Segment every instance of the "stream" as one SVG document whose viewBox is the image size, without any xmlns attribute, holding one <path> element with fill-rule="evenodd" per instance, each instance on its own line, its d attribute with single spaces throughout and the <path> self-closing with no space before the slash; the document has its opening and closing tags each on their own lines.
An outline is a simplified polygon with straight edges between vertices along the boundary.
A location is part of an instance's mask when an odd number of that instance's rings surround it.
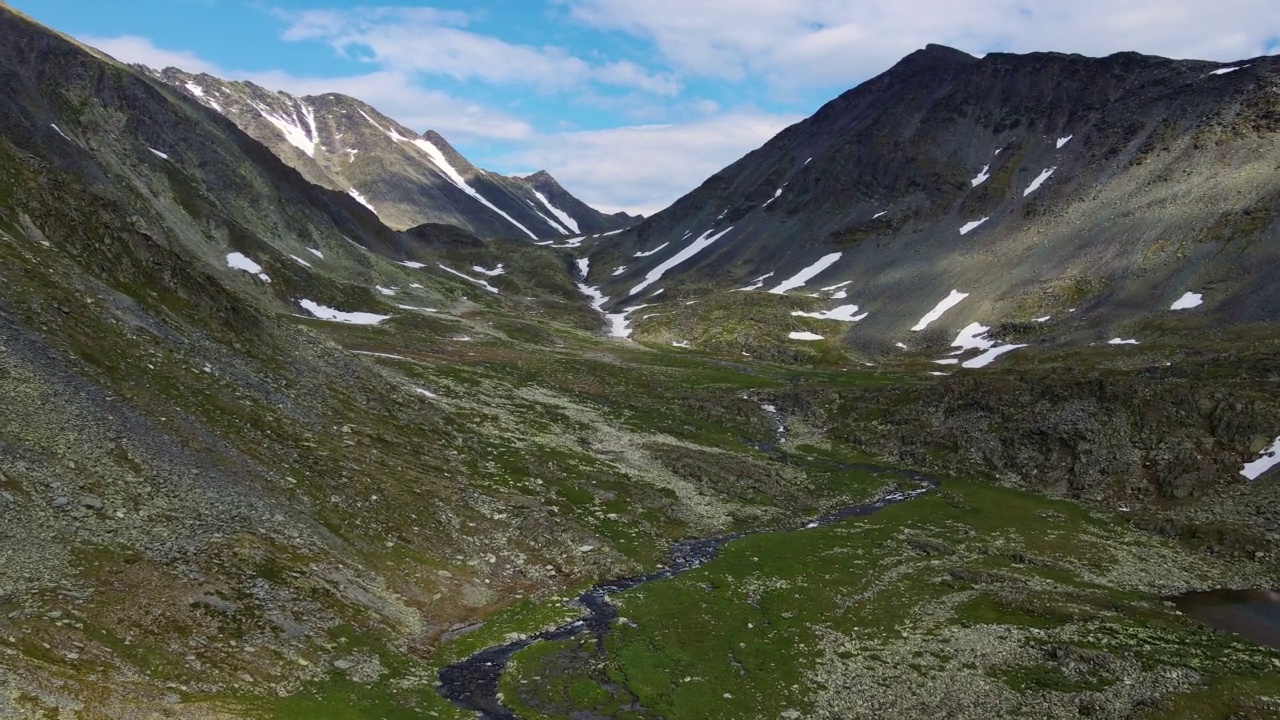
<svg viewBox="0 0 1280 720">
<path fill-rule="evenodd" d="M 714 559 L 728 542 L 747 536 L 766 533 L 789 533 L 820 527 L 851 518 L 869 515 L 887 506 L 909 500 L 933 489 L 937 483 L 935 479 L 918 473 L 860 464 L 846 467 L 881 474 L 888 473 L 921 484 L 917 489 L 890 493 L 873 502 L 841 508 L 809 521 L 778 529 L 745 531 L 710 538 L 679 541 L 670 549 L 669 565 L 649 574 L 612 580 L 595 585 L 578 597 L 576 601 L 585 611 L 585 616 L 568 624 L 508 644 L 490 647 L 439 671 L 438 692 L 457 706 L 478 713 L 479 717 L 489 720 L 520 720 L 519 716 L 500 703 L 498 693 L 502 675 L 514 654 L 538 642 L 566 640 L 587 632 L 602 641 L 619 612 L 608 600 L 609 596 L 649 583 L 665 580 L 699 567 Z"/>
</svg>

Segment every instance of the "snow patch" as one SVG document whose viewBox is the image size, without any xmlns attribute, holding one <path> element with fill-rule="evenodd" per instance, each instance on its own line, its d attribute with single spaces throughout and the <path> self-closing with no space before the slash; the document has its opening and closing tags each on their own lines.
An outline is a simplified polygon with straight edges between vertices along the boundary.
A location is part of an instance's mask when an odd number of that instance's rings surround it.
<svg viewBox="0 0 1280 720">
<path fill-rule="evenodd" d="M 397 293 L 396 289 L 384 287 L 379 285 L 374 285 L 377 292 L 384 296 L 395 296 Z"/>
<path fill-rule="evenodd" d="M 412 144 L 427 154 L 449 181 L 481 203 L 510 222 L 533 239 L 538 239 L 536 235 L 489 201 L 467 183 L 460 173 L 451 165 L 442 150 L 428 140 L 419 138 L 413 140 Z"/>
<path fill-rule="evenodd" d="M 625 273 L 628 267 L 624 265 L 617 268 L 612 272 L 612 276 L 619 276 Z"/>
<path fill-rule="evenodd" d="M 566 212 L 553 205 L 546 197 L 536 190 L 532 190 L 534 194 L 538 199 L 560 222 L 563 226 L 569 230 L 569 234 L 576 234 L 581 232 L 580 228 L 575 219 Z"/>
<path fill-rule="evenodd" d="M 495 294 L 500 294 L 499 289 L 482 280 L 471 277 L 463 273 L 448 267 L 440 263 L 436 263 L 438 267 L 443 270 L 454 275 L 476 284 L 488 291 Z"/>
<path fill-rule="evenodd" d="M 789 291 L 803 286 L 809 281 L 833 265 L 842 257 L 843 253 L 839 252 L 826 255 L 768 292 L 772 294 L 782 295 Z"/>
<path fill-rule="evenodd" d="M 1033 319 L 1033 322 L 1039 323 L 1043 323 L 1048 322 L 1051 318 L 1051 316 L 1045 316 Z"/>
<path fill-rule="evenodd" d="M 1073 134 L 1063 137 L 1059 137 L 1056 142 L 1056 148 L 1060 149 L 1073 139 L 1074 135 Z"/>
<path fill-rule="evenodd" d="M 1056 172 L 1056 166 L 1054 167 L 1046 168 L 1036 177 L 1024 191 L 1024 198 L 1036 190 Z"/>
<path fill-rule="evenodd" d="M 734 292 L 749 291 L 757 290 L 763 287 L 766 280 L 774 276 L 775 272 L 771 272 L 762 276 L 761 276 L 753 281 L 752 284 L 746 287 L 735 289 Z"/>
<path fill-rule="evenodd" d="M 360 325 L 376 325 L 390 318 L 390 316 L 364 312 L 344 312 L 322 305 L 310 300 L 304 299 L 298 301 L 299 305 L 314 317 L 323 320 Z"/>
<path fill-rule="evenodd" d="M 983 217 L 981 219 L 969 222 L 962 226 L 959 230 L 960 235 L 965 235 L 977 228 L 989 220 L 989 217 Z"/>
<path fill-rule="evenodd" d="M 1174 302 L 1170 308 L 1171 311 L 1188 310 L 1198 307 L 1203 304 L 1203 294 L 1188 291 L 1181 298 Z"/>
<path fill-rule="evenodd" d="M 486 269 L 478 265 L 474 265 L 470 268 L 476 272 L 483 274 L 489 277 L 494 277 L 503 275 L 506 271 L 503 263 L 499 263 L 494 269 Z"/>
<path fill-rule="evenodd" d="M 672 341 L 671 346 L 678 348 L 683 348 L 687 349 L 692 347 L 691 342 L 687 341 Z"/>
<path fill-rule="evenodd" d="M 816 341 L 823 340 L 825 337 L 809 332 L 791 332 L 788 337 L 793 340 L 806 341 Z"/>
<path fill-rule="evenodd" d="M 376 214 L 377 212 L 375 207 L 359 192 L 356 189 L 352 188 L 347 190 L 347 194 Z"/>
<path fill-rule="evenodd" d="M 424 263 L 413 261 L 399 261 L 397 264 L 413 269 L 420 269 L 426 267 Z"/>
<path fill-rule="evenodd" d="M 201 98 L 205 97 L 205 92 L 202 87 L 192 82 L 186 82 L 185 87 L 194 97 Z"/>
<path fill-rule="evenodd" d="M 1222 75 L 1230 73 L 1249 66 L 1250 65 L 1244 65 L 1240 66 L 1233 66 L 1216 69 L 1208 73 L 1208 75 L 1213 76 Z"/>
<path fill-rule="evenodd" d="M 948 297 L 941 301 L 914 326 L 910 329 L 917 332 L 925 330 L 930 324 L 942 317 L 946 312 L 954 307 L 970 295 L 967 293 L 962 293 L 957 290 L 952 290 Z"/>
<path fill-rule="evenodd" d="M 272 112 L 268 107 L 254 103 L 250 103 L 258 110 L 259 114 L 278 130 L 284 137 L 286 141 L 312 158 L 315 158 L 316 142 L 316 135 L 314 113 L 306 104 L 300 104 L 302 115 L 308 126 L 310 132 L 296 122 L 296 118 L 292 118 Z"/>
<path fill-rule="evenodd" d="M 255 275 L 264 282 L 271 282 L 270 278 L 263 272 L 263 268 L 257 263 L 243 254 L 238 252 L 231 252 L 226 257 L 226 263 L 231 268 L 245 271 Z"/>
<path fill-rule="evenodd" d="M 671 243 L 667 242 L 651 250 L 643 252 L 636 252 L 632 257 L 639 258 L 651 257 L 667 247 Z M 682 240 L 692 235 L 692 232 L 686 234 Z"/>
<path fill-rule="evenodd" d="M 1026 344 L 1011 344 L 992 347 L 982 354 L 963 363 L 962 367 L 969 369 L 975 369 L 984 367 L 988 365 L 999 357 L 1011 351 L 1026 347 Z"/>
<path fill-rule="evenodd" d="M 859 307 L 856 305 L 843 305 L 828 311 L 814 312 L 793 311 L 790 315 L 794 316 L 846 322 L 859 322 L 867 317 L 870 313 L 864 312 L 858 315 Z"/>
<path fill-rule="evenodd" d="M 56 125 L 51 123 L 51 127 L 60 135 L 65 139 L 69 141 L 74 142 L 71 138 Z"/>
<path fill-rule="evenodd" d="M 397 304 L 396 307 L 400 309 L 430 313 L 436 313 L 440 311 L 436 309 L 416 306 L 414 306 Z"/>
<path fill-rule="evenodd" d="M 763 204 L 761 208 L 767 207 L 781 196 L 783 189 L 779 187 L 776 191 L 774 196 Z"/>
<path fill-rule="evenodd" d="M 972 187 L 976 187 L 987 181 L 990 177 L 989 168 L 990 170 L 990 164 L 986 164 L 977 176 L 971 179 Z"/>
<path fill-rule="evenodd" d="M 877 219 L 887 214 L 889 212 L 887 211 L 882 211 L 875 214 L 872 219 Z"/>
<path fill-rule="evenodd" d="M 303 259 L 289 253 L 288 257 L 297 263 L 305 267 L 310 268 L 312 267 L 310 263 Z"/>
<path fill-rule="evenodd" d="M 308 247 L 307 246 L 306 250 L 311 253 L 315 256 L 320 259 L 324 259 L 324 255 L 320 250 Z"/>
<path fill-rule="evenodd" d="M 1113 345 L 1136 345 L 1140 344 L 1138 340 L 1134 339 L 1124 339 L 1117 337 L 1108 341 L 1108 344 Z"/>
<path fill-rule="evenodd" d="M 160 158 L 164 160 L 168 160 L 171 158 L 165 153 L 160 151 L 153 148 L 148 148 L 153 154 Z"/>
<path fill-rule="evenodd" d="M 725 235 L 733 229 L 732 225 L 725 230 L 714 234 L 714 230 L 709 230 L 678 253 L 650 271 L 642 282 L 631 289 L 627 296 L 635 295 L 662 278 L 665 273 L 673 268 L 690 259 Z"/>
<path fill-rule="evenodd" d="M 1280 464 L 1280 436 L 1267 448 L 1263 450 L 1260 456 L 1252 462 L 1246 463 L 1240 472 L 1241 475 L 1252 481 L 1257 479 L 1267 471 Z"/>
<path fill-rule="evenodd" d="M 416 393 L 425 397 L 429 399 L 439 399 L 439 396 L 432 392 L 423 388 L 417 387 L 412 388 Z"/>
</svg>

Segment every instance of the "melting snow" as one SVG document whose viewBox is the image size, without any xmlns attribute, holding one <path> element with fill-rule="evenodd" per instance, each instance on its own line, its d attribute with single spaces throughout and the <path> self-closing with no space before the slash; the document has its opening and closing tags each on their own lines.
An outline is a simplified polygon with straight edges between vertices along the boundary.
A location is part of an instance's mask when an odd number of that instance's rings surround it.
<svg viewBox="0 0 1280 720">
<path fill-rule="evenodd" d="M 377 212 L 373 205 L 360 193 L 354 188 L 347 190 L 347 194 L 348 194 L 360 203 L 376 214 Z"/>
<path fill-rule="evenodd" d="M 1259 457 L 1253 461 L 1245 464 L 1239 473 L 1251 481 L 1256 480 L 1263 474 L 1272 468 L 1280 464 L 1280 437 L 1276 437 L 1275 442 L 1263 451 Z"/>
<path fill-rule="evenodd" d="M 323 259 L 325 258 L 320 250 L 308 247 L 307 250 L 318 258 Z"/>
<path fill-rule="evenodd" d="M 55 124 L 51 124 L 51 127 L 60 135 L 65 139 L 69 141 L 73 140 Z"/>
<path fill-rule="evenodd" d="M 1073 139 L 1074 134 L 1063 137 L 1059 137 L 1056 142 L 1056 148 L 1060 149 Z"/>
<path fill-rule="evenodd" d="M 889 212 L 887 211 L 882 211 L 873 215 L 873 219 L 877 219 L 887 214 Z"/>
<path fill-rule="evenodd" d="M 549 245 L 553 248 L 559 249 L 576 248 L 581 247 L 584 237 L 569 238 L 564 244 L 553 244 L 555 241 L 551 241 L 540 243 L 535 243 L 538 245 Z"/>
<path fill-rule="evenodd" d="M 390 318 L 390 316 L 381 315 L 364 312 L 345 312 L 321 305 L 310 300 L 305 299 L 298 301 L 299 305 L 316 318 L 324 320 L 361 325 L 376 325 Z"/>
<path fill-rule="evenodd" d="M 977 228 L 990 219 L 989 217 L 983 217 L 983 218 L 964 224 L 959 230 L 960 235 L 965 235 Z"/>
<path fill-rule="evenodd" d="M 858 314 L 859 307 L 856 305 L 844 305 L 828 311 L 809 313 L 811 312 L 793 311 L 791 315 L 796 316 L 847 322 L 859 322 L 867 317 L 869 313 L 865 312 Z"/>
<path fill-rule="evenodd" d="M 1249 66 L 1250 65 L 1245 65 L 1241 66 L 1234 66 L 1216 69 L 1207 74 L 1211 75 L 1211 76 L 1227 74 Z"/>
<path fill-rule="evenodd" d="M 619 276 L 626 272 L 627 266 L 624 265 L 617 268 L 612 272 L 612 276 Z"/>
<path fill-rule="evenodd" d="M 691 342 L 687 341 L 672 341 L 671 346 L 679 348 L 692 348 Z"/>
<path fill-rule="evenodd" d="M 665 273 L 671 269 L 690 259 L 725 235 L 733 229 L 733 226 L 713 235 L 715 229 L 709 230 L 681 251 L 650 271 L 642 282 L 631 289 L 627 296 L 635 295 L 662 278 Z"/>
<path fill-rule="evenodd" d="M 401 261 L 397 264 L 413 269 L 420 269 L 426 267 L 424 263 L 413 261 Z"/>
<path fill-rule="evenodd" d="M 310 157 L 315 158 L 316 140 L 317 135 L 313 110 L 304 104 L 300 104 L 303 117 L 306 121 L 310 131 L 297 124 L 295 119 L 273 113 L 267 107 L 253 103 L 253 105 L 266 120 L 280 131 L 288 143 L 298 148 Z"/>
<path fill-rule="evenodd" d="M 429 313 L 435 313 L 439 312 L 437 309 L 405 305 L 401 305 L 397 304 L 396 307 L 400 309 L 424 312 Z"/>
<path fill-rule="evenodd" d="M 254 274 L 265 282 L 270 282 L 270 278 L 263 272 L 263 268 L 251 259 L 239 252 L 233 252 L 226 255 L 226 262 L 229 267 Z"/>
<path fill-rule="evenodd" d="M 395 289 L 391 288 L 387 288 L 379 285 L 375 285 L 375 289 L 381 294 L 385 296 L 394 296 L 398 293 Z"/>
<path fill-rule="evenodd" d="M 1198 307 L 1203 304 L 1203 296 L 1202 294 L 1189 291 L 1176 301 L 1172 305 L 1170 309 L 1174 311 L 1192 309 Z"/>
<path fill-rule="evenodd" d="M 962 367 L 970 369 L 975 369 L 985 367 L 1002 355 L 1017 349 L 1028 347 L 1024 344 L 1010 344 L 990 348 L 982 354 L 963 363 Z"/>
<path fill-rule="evenodd" d="M 564 211 L 551 204 L 550 200 L 536 190 L 532 190 L 534 194 L 538 199 L 560 222 L 565 227 L 569 230 L 569 234 L 576 234 L 581 232 L 578 224 L 574 218 Z"/>
<path fill-rule="evenodd" d="M 1135 339 L 1124 339 L 1117 337 L 1108 341 L 1108 344 L 1113 345 L 1137 345 L 1140 343 Z"/>
<path fill-rule="evenodd" d="M 1056 172 L 1056 167 L 1052 167 L 1044 170 L 1031 182 L 1024 192 L 1024 198 L 1036 190 Z"/>
<path fill-rule="evenodd" d="M 907 345 L 901 342 L 897 342 L 896 341 L 895 346 L 903 350 L 907 350 L 909 349 Z"/>
<path fill-rule="evenodd" d="M 957 290 L 952 290 L 948 297 L 944 299 L 940 302 L 915 325 L 910 329 L 913 331 L 923 331 L 932 323 L 942 317 L 942 315 L 968 297 L 969 293 L 962 293 Z"/>
<path fill-rule="evenodd" d="M 168 160 L 171 158 L 165 153 L 160 151 L 153 148 L 148 148 L 153 154 L 160 158 L 164 160 Z"/>
<path fill-rule="evenodd" d="M 788 337 L 793 340 L 808 341 L 816 341 L 823 340 L 825 337 L 809 332 L 791 332 Z"/>
<path fill-rule="evenodd" d="M 656 254 L 667 247 L 671 243 L 667 242 L 651 250 L 643 252 L 636 252 L 633 257 L 640 258 L 649 257 Z M 686 233 L 685 238 L 689 237 L 693 233 Z"/>
<path fill-rule="evenodd" d="M 486 269 L 478 265 L 474 265 L 470 268 L 474 271 L 490 277 L 502 276 L 505 272 L 504 264 L 500 263 L 493 269 Z"/>
<path fill-rule="evenodd" d="M 605 237 L 619 234 L 625 231 L 631 229 L 628 227 L 608 232 L 602 233 L 596 237 Z"/>
<path fill-rule="evenodd" d="M 199 98 L 203 98 L 205 95 L 203 88 L 196 84 L 191 82 L 185 84 L 186 89 L 193 95 Z"/>
<path fill-rule="evenodd" d="M 771 272 L 754 280 L 752 284 L 746 287 L 736 289 L 735 292 L 742 291 L 752 291 L 757 290 L 763 287 L 766 280 L 773 276 L 775 272 Z"/>
<path fill-rule="evenodd" d="M 486 199 L 466 182 L 460 173 L 451 165 L 443 152 L 431 142 L 419 137 L 411 143 L 426 153 L 449 181 L 487 207 L 503 217 L 535 240 L 538 239 L 536 235 Z"/>
<path fill-rule="evenodd" d="M 977 349 L 986 350 L 993 346 L 994 342 L 984 336 L 991 328 L 976 322 L 965 327 L 950 346 L 968 350 Z"/>
<path fill-rule="evenodd" d="M 485 281 L 472 277 L 437 262 L 438 267 L 452 274 L 476 284 L 488 291 L 495 294 L 500 294 L 499 290 Z"/>
<path fill-rule="evenodd" d="M 928 374 L 932 376 L 949 376 L 950 373 L 938 371 L 930 371 Z"/>
<path fill-rule="evenodd" d="M 287 256 L 299 264 L 305 267 L 309 268 L 313 267 L 308 262 L 294 255 L 290 254 Z"/>
<path fill-rule="evenodd" d="M 990 178 L 990 174 L 989 172 L 990 166 L 988 163 L 977 176 L 971 179 L 972 186 L 976 187 L 980 185 Z"/>
<path fill-rule="evenodd" d="M 1042 323 L 1048 322 L 1051 318 L 1051 316 L 1044 316 L 1042 317 L 1033 319 L 1033 322 Z"/>
<path fill-rule="evenodd" d="M 767 207 L 782 195 L 783 189 L 779 187 L 776 191 L 774 196 L 763 204 L 762 207 Z"/>
<path fill-rule="evenodd" d="M 781 295 L 790 290 L 804 286 L 809 281 L 834 264 L 842 257 L 843 253 L 838 252 L 826 255 L 768 292 Z"/>
<path fill-rule="evenodd" d="M 423 388 L 417 387 L 413 387 L 414 391 L 419 394 L 429 399 L 439 399 L 439 396 L 432 392 Z"/>
<path fill-rule="evenodd" d="M 944 365 L 957 365 L 960 361 L 956 359 L 941 359 L 933 361 L 935 364 Z"/>
</svg>

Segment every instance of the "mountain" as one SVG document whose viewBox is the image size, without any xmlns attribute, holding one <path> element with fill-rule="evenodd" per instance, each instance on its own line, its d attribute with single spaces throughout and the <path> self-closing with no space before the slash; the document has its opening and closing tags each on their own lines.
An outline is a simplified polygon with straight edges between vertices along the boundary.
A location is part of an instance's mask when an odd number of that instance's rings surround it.
<svg viewBox="0 0 1280 720">
<path fill-rule="evenodd" d="M 628 226 L 639 220 L 623 213 L 606 215 L 577 200 L 544 171 L 527 178 L 507 177 L 477 168 L 433 130 L 420 135 L 355 98 L 337 94 L 301 97 L 266 89 L 250 82 L 231 82 L 206 74 L 192 74 L 173 67 L 160 71 L 143 69 L 224 115 L 315 184 L 348 193 L 374 211 L 390 227 L 403 229 L 426 223 L 458 225 L 486 238 L 503 237 L 542 239 L 606 232 Z"/>
<path fill-rule="evenodd" d="M 925 355 L 884 356 L 868 367 L 856 345 L 818 342 L 814 354 L 714 352 L 658 339 L 653 328 L 698 328 L 742 344 L 823 319 L 790 316 L 827 299 L 722 290 L 723 278 L 687 279 L 632 315 L 641 343 L 607 338 L 590 278 L 636 239 L 621 233 L 537 245 L 429 223 L 394 231 L 348 193 L 315 184 L 223 115 L 186 92 L 0 7 L 0 308 L 0 718 L 384 719 L 391 718 L 702 718 L 1179 717 L 1274 715 L 1280 652 L 1196 622 L 1242 606 L 1250 634 L 1275 597 L 1234 589 L 1280 587 L 1279 397 L 1280 343 L 1271 325 L 1120 348 L 1071 345 L 948 376 Z M 572 211 L 548 177 L 527 179 L 556 206 Z"/>
<path fill-rule="evenodd" d="M 1086 344 L 1115 338 L 1149 340 L 1172 331 L 1198 332 L 1275 321 L 1280 314 L 1280 281 L 1269 269 L 1280 259 L 1280 99 L 1280 57 L 1261 57 L 1228 65 L 1121 53 L 1100 59 L 1054 53 L 992 54 L 979 58 L 933 44 L 837 98 L 713 177 L 663 211 L 592 251 L 593 278 L 617 309 L 644 302 L 658 288 L 704 302 L 684 312 L 635 325 L 639 337 L 696 339 L 698 314 L 714 302 L 763 304 L 725 291 L 743 287 L 789 295 L 785 309 L 842 315 L 859 321 L 807 323 L 782 313 L 772 316 L 781 326 L 823 335 L 869 353 L 944 346 L 969 324 L 1017 326 L 1010 339 Z M 1169 309 L 1189 292 L 1202 296 L 1203 305 L 1182 314 Z M 734 343 L 706 337 L 702 347 L 731 350 Z M 931 311 L 960 300 L 930 324 Z"/>
</svg>

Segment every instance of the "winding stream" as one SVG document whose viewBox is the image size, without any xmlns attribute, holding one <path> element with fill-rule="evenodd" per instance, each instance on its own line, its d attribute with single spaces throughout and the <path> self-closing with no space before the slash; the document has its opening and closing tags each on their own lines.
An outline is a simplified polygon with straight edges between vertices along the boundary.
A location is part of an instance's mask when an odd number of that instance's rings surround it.
<svg viewBox="0 0 1280 720">
<path fill-rule="evenodd" d="M 451 702 L 488 720 L 520 720 L 519 716 L 497 700 L 501 678 L 513 654 L 539 642 L 565 640 L 589 632 L 599 640 L 607 634 L 619 611 L 608 601 L 609 596 L 649 583 L 669 579 L 705 564 L 716 557 L 722 547 L 734 540 L 755 534 L 794 532 L 820 527 L 850 518 L 869 515 L 887 506 L 909 500 L 933 489 L 938 482 L 933 478 L 913 472 L 860 464 L 845 467 L 881 474 L 889 474 L 920 483 L 918 489 L 890 493 L 873 502 L 841 508 L 810 521 L 779 529 L 738 532 L 711 538 L 680 541 L 672 547 L 668 566 L 646 575 L 612 580 L 595 585 L 576 599 L 586 612 L 585 616 L 568 624 L 507 644 L 488 648 L 440 671 L 438 691 Z"/>
</svg>

